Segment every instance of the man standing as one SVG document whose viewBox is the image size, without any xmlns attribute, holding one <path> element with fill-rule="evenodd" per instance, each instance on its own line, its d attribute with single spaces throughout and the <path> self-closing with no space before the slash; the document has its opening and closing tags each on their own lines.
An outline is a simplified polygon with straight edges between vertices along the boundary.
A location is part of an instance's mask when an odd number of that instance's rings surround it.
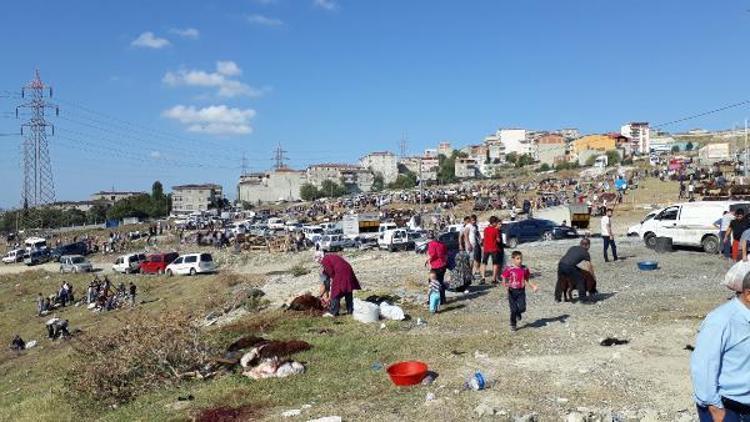
<svg viewBox="0 0 750 422">
<path fill-rule="evenodd" d="M 589 253 L 590 241 L 588 238 L 584 238 L 580 241 L 580 245 L 571 247 L 560 260 L 558 264 L 558 279 L 555 290 L 555 301 L 560 302 L 562 299 L 562 289 L 560 283 L 561 276 L 567 276 L 575 281 L 578 292 L 578 297 L 579 303 L 587 302 L 586 293 L 586 287 L 582 272 L 578 265 L 583 262 L 586 270 L 592 274 L 595 278 L 594 270 Z"/>
<path fill-rule="evenodd" d="M 606 210 L 606 214 L 602 217 L 601 222 L 601 234 L 603 241 L 603 253 L 605 262 L 609 262 L 608 253 L 608 248 L 611 246 L 614 261 L 618 261 L 616 246 L 612 229 L 611 221 L 611 217 L 613 212 L 611 208 Z"/>
<path fill-rule="evenodd" d="M 727 234 L 730 224 L 735 218 L 734 213 L 730 211 L 725 211 L 722 217 L 716 222 L 718 226 L 719 232 L 719 237 L 721 244 L 720 251 L 724 257 L 728 258 L 731 256 L 730 253 L 731 242 Z"/>
<path fill-rule="evenodd" d="M 482 257 L 481 238 L 477 223 L 477 216 L 472 214 L 471 218 L 468 237 L 467 250 L 473 258 L 473 271 L 475 275 L 479 275 L 482 279 L 484 275 L 480 273 L 481 263 Z"/>
<path fill-rule="evenodd" d="M 699 331 L 691 361 L 691 372 L 694 390 L 694 397 L 697 405 L 700 422 L 743 421 L 750 420 L 750 345 L 750 273 L 743 278 L 742 290 L 735 298 L 714 310 L 706 317 Z"/>
<path fill-rule="evenodd" d="M 735 211 L 735 216 L 734 220 L 730 222 L 728 233 L 724 236 L 732 241 L 731 248 L 731 257 L 733 261 L 738 261 L 740 258 L 740 239 L 744 231 L 748 228 L 743 209 L 741 207 Z"/>
<path fill-rule="evenodd" d="M 484 231 L 483 248 L 482 265 L 480 268 L 480 274 L 483 280 L 484 278 L 487 264 L 490 259 L 492 260 L 493 268 L 492 284 L 497 284 L 498 282 L 499 271 L 503 260 L 503 246 L 500 228 L 498 228 L 499 220 L 496 216 L 491 216 L 489 220 L 489 224 Z"/>
</svg>

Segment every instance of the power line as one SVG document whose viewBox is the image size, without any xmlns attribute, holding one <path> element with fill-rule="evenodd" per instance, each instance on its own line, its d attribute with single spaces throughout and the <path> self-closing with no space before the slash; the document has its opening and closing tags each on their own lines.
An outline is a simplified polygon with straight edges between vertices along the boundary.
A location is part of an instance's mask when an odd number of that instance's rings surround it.
<svg viewBox="0 0 750 422">
<path fill-rule="evenodd" d="M 675 124 L 680 123 L 713 114 L 717 113 L 731 109 L 750 104 L 750 100 L 745 100 L 738 103 L 732 104 L 711 110 L 703 112 L 693 115 L 682 118 L 651 126 L 653 128 L 658 128 Z"/>
</svg>

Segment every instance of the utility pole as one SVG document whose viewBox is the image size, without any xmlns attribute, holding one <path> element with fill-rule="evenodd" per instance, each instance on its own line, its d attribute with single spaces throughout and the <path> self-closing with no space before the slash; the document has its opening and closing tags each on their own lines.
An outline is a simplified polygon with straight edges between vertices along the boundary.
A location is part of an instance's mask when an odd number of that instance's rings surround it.
<svg viewBox="0 0 750 422">
<path fill-rule="evenodd" d="M 244 176 L 247 174 L 247 160 L 245 154 L 246 153 L 243 153 L 241 161 L 241 175 Z"/>
<path fill-rule="evenodd" d="M 284 155 L 288 152 L 282 149 L 281 143 L 280 142 L 276 148 L 275 147 L 272 160 L 274 161 L 274 169 L 277 170 L 287 167 L 285 163 L 289 159 Z"/>
<path fill-rule="evenodd" d="M 54 109 L 56 114 L 59 115 L 59 109 L 56 105 L 49 103 L 46 99 L 52 97 L 52 87 L 44 84 L 40 77 L 38 69 L 36 70 L 34 79 L 22 88 L 21 97 L 28 100 L 16 107 L 16 118 L 19 118 L 19 109 L 30 109 L 30 119 L 21 124 L 21 134 L 24 138 L 23 145 L 23 163 L 24 175 L 21 202 L 24 209 L 36 206 L 49 204 L 55 201 L 54 184 L 47 137 L 54 135 L 54 126 L 46 120 L 45 113 L 47 109 Z M 50 128 L 50 134 L 46 128 Z"/>
<path fill-rule="evenodd" d="M 400 155 L 402 159 L 406 157 L 408 144 L 407 143 L 406 131 L 402 133 L 402 137 L 400 143 L 399 142 Z"/>
</svg>

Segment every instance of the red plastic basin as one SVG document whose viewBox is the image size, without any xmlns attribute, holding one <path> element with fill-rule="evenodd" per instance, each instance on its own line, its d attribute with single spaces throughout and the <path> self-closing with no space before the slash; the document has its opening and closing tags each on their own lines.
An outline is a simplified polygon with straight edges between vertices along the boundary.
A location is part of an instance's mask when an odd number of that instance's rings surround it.
<svg viewBox="0 0 750 422">
<path fill-rule="evenodd" d="M 424 379 L 428 371 L 428 367 L 425 363 L 418 361 L 407 361 L 393 364 L 386 369 L 393 383 L 398 386 L 410 386 L 418 384 Z"/>
</svg>

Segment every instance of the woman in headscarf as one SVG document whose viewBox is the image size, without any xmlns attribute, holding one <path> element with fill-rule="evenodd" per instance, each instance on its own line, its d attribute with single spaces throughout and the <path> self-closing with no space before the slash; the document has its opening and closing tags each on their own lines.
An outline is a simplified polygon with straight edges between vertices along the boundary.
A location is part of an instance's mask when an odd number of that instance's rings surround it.
<svg viewBox="0 0 750 422">
<path fill-rule="evenodd" d="M 340 304 L 342 298 L 346 299 L 346 306 L 348 314 L 353 314 L 353 291 L 361 289 L 359 282 L 351 266 L 343 257 L 333 254 L 324 254 L 321 250 L 315 253 L 315 260 L 321 264 L 321 274 L 327 277 L 330 281 L 330 291 L 329 295 L 330 301 L 330 306 L 329 311 L 331 315 L 337 316 L 339 312 Z"/>
</svg>

